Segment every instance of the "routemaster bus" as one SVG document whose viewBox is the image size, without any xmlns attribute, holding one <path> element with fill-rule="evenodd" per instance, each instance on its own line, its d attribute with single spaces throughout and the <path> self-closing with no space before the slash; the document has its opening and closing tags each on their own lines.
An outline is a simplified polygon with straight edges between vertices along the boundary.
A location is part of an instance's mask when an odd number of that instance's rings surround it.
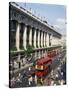
<svg viewBox="0 0 68 90">
<path fill-rule="evenodd" d="M 36 75 L 37 76 L 37 80 L 39 80 L 39 81 L 43 78 L 44 79 L 47 74 L 51 71 L 51 68 L 53 57 L 57 56 L 56 55 L 56 51 L 49 51 L 47 54 L 47 56 L 42 57 L 36 61 L 32 68 L 32 70 L 31 74 L 35 76 Z"/>
<path fill-rule="evenodd" d="M 31 74 L 32 76 L 36 76 L 37 78 L 37 83 L 39 83 L 43 84 L 43 80 L 44 80 L 46 75 L 50 72 L 51 68 L 52 59 L 48 57 L 43 57 L 39 59 L 38 59 L 35 64 L 32 68 Z"/>
<path fill-rule="evenodd" d="M 37 75 L 39 77 L 46 76 L 44 75 L 48 74 L 49 71 L 50 73 L 51 67 L 52 59 L 48 57 L 43 57 L 39 59 L 38 59 L 35 64 L 32 68 L 33 72 L 31 73 Z"/>
</svg>

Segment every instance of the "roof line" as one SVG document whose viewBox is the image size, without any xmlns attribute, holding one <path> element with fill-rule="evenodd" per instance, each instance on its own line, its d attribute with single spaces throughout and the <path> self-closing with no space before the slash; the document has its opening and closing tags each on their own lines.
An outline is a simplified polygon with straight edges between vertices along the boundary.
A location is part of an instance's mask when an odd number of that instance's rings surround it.
<svg viewBox="0 0 68 90">
<path fill-rule="evenodd" d="M 22 7 L 21 7 L 16 3 L 14 2 L 10 2 L 11 4 L 12 5 L 16 7 L 16 8 L 21 10 L 22 11 L 26 14 L 28 15 L 39 22 L 46 26 L 58 34 L 62 36 L 59 32 L 55 31 L 53 27 L 52 27 L 46 23 L 45 23 L 39 18 L 26 9 Z"/>
</svg>

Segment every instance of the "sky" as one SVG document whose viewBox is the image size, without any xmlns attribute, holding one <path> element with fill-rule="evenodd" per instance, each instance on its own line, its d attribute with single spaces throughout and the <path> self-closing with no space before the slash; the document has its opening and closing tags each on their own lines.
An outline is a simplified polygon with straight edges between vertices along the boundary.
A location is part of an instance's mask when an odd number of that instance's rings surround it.
<svg viewBox="0 0 68 90">
<path fill-rule="evenodd" d="M 49 4 L 45 4 L 33 3 L 28 3 L 18 2 L 19 5 L 29 10 L 31 10 L 31 12 L 37 16 L 38 16 L 44 20 L 46 20 L 48 23 L 49 24 L 53 26 L 54 26 L 55 30 L 64 35 L 66 35 L 66 6 L 62 5 Z M 45 17 L 45 18 L 44 19 L 44 17 Z"/>
</svg>

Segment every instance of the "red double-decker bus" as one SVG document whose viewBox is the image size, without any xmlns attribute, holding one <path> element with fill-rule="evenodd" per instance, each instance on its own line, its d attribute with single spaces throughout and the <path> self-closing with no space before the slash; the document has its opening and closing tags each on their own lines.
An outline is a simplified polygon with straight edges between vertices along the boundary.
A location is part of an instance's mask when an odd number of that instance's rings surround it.
<svg viewBox="0 0 68 90">
<path fill-rule="evenodd" d="M 37 75 L 39 77 L 45 76 L 46 75 L 50 72 L 51 68 L 51 64 L 53 59 L 56 55 L 56 51 L 54 49 L 53 51 L 49 51 L 47 52 L 47 56 L 42 57 L 36 61 L 35 65 L 32 67 L 32 74 Z"/>
<path fill-rule="evenodd" d="M 34 67 L 32 67 L 32 71 L 33 69 L 32 74 L 39 76 L 37 77 L 41 77 L 47 75 L 48 73 L 51 69 L 51 65 L 52 59 L 48 57 L 43 57 L 39 59 L 36 61 L 36 62 Z"/>
</svg>

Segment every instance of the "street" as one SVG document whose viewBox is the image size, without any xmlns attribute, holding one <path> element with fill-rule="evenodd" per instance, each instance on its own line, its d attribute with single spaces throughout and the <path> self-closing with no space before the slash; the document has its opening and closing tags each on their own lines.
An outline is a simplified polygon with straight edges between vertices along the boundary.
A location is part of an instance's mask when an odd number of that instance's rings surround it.
<svg viewBox="0 0 68 90">
<path fill-rule="evenodd" d="M 31 76 L 31 72 L 30 74 L 31 70 L 31 67 L 28 68 L 28 67 L 25 69 L 24 69 L 19 72 L 19 76 L 15 78 L 13 78 L 12 82 L 11 80 L 11 85 L 13 88 L 17 87 L 15 88 L 20 87 L 29 87 L 40 86 L 44 86 L 57 85 L 61 85 L 66 84 L 66 52 L 65 51 L 63 52 L 59 55 L 54 58 L 51 65 L 51 72 L 49 73 L 48 74 L 43 81 L 43 84 L 36 83 L 38 82 L 36 81 L 35 77 Z"/>
</svg>

